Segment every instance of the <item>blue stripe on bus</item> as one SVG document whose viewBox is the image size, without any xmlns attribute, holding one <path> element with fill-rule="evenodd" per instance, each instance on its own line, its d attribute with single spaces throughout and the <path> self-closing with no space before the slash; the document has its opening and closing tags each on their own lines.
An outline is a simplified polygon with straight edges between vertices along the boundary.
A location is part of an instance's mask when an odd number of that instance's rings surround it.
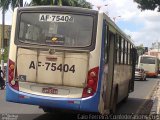
<svg viewBox="0 0 160 120">
<path fill-rule="evenodd" d="M 102 77 L 104 72 L 104 63 L 105 63 L 104 59 L 104 55 L 105 43 L 105 39 L 104 41 L 105 36 L 104 36 L 106 31 L 105 28 L 106 27 L 105 24 L 106 24 L 104 20 L 103 23 L 102 37 L 101 50 L 100 66 L 100 68 L 99 72 L 100 70 L 99 75 L 99 79 L 98 90 L 100 93 L 102 81 Z"/>
<path fill-rule="evenodd" d="M 19 103 L 19 96 L 18 98 L 19 94 L 18 96 L 19 92 L 20 91 L 15 90 L 10 87 L 8 83 L 6 83 L 6 99 L 7 101 Z M 11 89 L 12 89 L 12 90 L 11 91 Z"/>
<path fill-rule="evenodd" d="M 95 104 L 95 100 L 96 96 L 92 96 L 91 98 L 81 99 L 83 98 L 76 99 L 78 98 L 73 99 L 75 98 L 56 98 L 40 96 L 26 93 L 17 91 L 12 88 L 7 84 L 6 89 L 7 89 L 6 100 L 12 102 L 27 104 L 37 105 L 45 107 L 54 108 L 68 109 L 73 110 L 80 110 L 94 112 L 98 112 L 94 105 Z M 84 107 L 80 108 L 81 104 L 82 105 L 82 101 L 83 103 L 90 103 L 90 104 Z M 73 103 L 69 103 L 69 101 L 74 101 L 74 105 Z M 22 98 L 20 96 L 26 96 Z M 89 105 L 92 103 L 92 106 Z M 86 104 L 83 104 L 83 106 L 84 105 Z"/>
<path fill-rule="evenodd" d="M 99 111 L 98 108 L 100 100 L 100 95 L 101 91 L 100 93 L 101 90 L 102 78 L 104 71 L 104 55 L 105 43 L 105 39 L 104 41 L 105 36 L 104 36 L 106 31 L 105 30 L 105 24 L 106 24 L 104 20 L 103 23 L 103 27 L 102 36 L 101 51 L 100 63 L 99 72 L 98 88 L 97 89 L 96 95 L 93 96 L 92 99 L 85 98 L 84 102 L 83 100 L 82 102 L 80 107 L 82 107 L 79 109 L 86 111 L 91 111 L 95 110 L 93 111 L 97 112 Z"/>
<path fill-rule="evenodd" d="M 36 105 L 45 107 L 54 108 L 59 108 L 68 109 L 75 110 L 79 110 L 79 105 L 81 104 L 76 104 L 82 100 L 80 99 L 60 98 L 53 98 L 49 97 L 30 94 L 22 92 L 19 92 L 14 90 L 9 86 L 7 84 L 7 89 L 8 93 L 6 97 L 7 102 L 8 101 L 20 103 L 27 104 Z M 69 103 L 69 101 L 76 101 L 75 104 Z M 21 96 L 24 96 L 24 98 L 21 98 Z"/>
</svg>

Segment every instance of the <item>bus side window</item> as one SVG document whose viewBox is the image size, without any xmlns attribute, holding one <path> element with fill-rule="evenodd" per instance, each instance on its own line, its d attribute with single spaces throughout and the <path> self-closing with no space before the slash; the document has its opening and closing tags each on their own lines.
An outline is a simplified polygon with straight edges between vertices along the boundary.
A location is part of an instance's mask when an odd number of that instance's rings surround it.
<svg viewBox="0 0 160 120">
<path fill-rule="evenodd" d="M 130 64 L 130 43 L 128 41 L 128 64 Z"/>
<path fill-rule="evenodd" d="M 105 34 L 104 35 L 105 39 L 104 37 L 105 41 L 105 53 L 104 51 L 105 55 L 104 53 L 105 57 L 104 55 L 105 63 L 108 63 L 108 59 L 109 47 L 109 41 L 108 34 L 109 36 L 108 26 L 106 24 L 105 29 Z"/>
<path fill-rule="evenodd" d="M 122 51 L 121 46 L 121 36 L 119 36 L 119 64 L 121 64 L 121 49 Z"/>
<path fill-rule="evenodd" d="M 113 55 L 116 56 L 116 52 L 115 53 L 116 49 L 115 51 L 116 47 L 115 42 L 116 36 L 113 32 L 109 31 L 108 39 L 109 38 L 108 40 L 110 41 L 114 41 L 114 53 L 111 54 L 115 54 Z M 108 48 L 109 50 L 111 49 L 110 46 L 110 42 L 108 42 Z M 115 57 L 114 60 L 115 63 L 116 59 L 115 61 L 116 57 Z M 111 52 L 112 51 L 108 51 L 110 52 L 108 54 Z"/>
<path fill-rule="evenodd" d="M 120 47 L 119 40 L 119 35 L 117 33 L 115 36 L 114 34 L 115 42 L 115 63 L 119 64 L 120 60 L 119 62 L 119 45 Z"/>
<path fill-rule="evenodd" d="M 26 23 L 22 23 L 20 27 L 21 27 L 21 31 L 23 27 L 24 31 L 27 31 L 22 33 L 26 33 L 27 34 L 23 35 L 22 36 L 21 32 L 19 37 L 23 37 L 24 36 L 25 39 L 30 40 L 37 41 L 38 40 L 39 32 L 40 34 L 40 29 L 37 27 L 33 25 Z"/>
<path fill-rule="evenodd" d="M 132 62 L 133 56 L 131 55 L 133 55 L 132 51 L 133 53 L 132 49 L 132 45 L 130 45 L 130 63 L 132 66 Z"/>
<path fill-rule="evenodd" d="M 117 53 L 116 51 L 117 55 L 117 64 L 120 64 L 121 62 L 121 38 L 119 34 L 117 34 L 116 38 L 117 40 L 116 41 L 117 47 L 116 45 L 117 49 Z"/>
<path fill-rule="evenodd" d="M 126 39 L 125 42 L 125 64 L 128 64 L 128 59 L 127 61 L 128 57 L 127 48 L 128 43 Z"/>
<path fill-rule="evenodd" d="M 116 38 L 116 63 L 119 64 L 119 35 L 117 33 Z"/>
<path fill-rule="evenodd" d="M 20 25 L 20 29 L 21 31 L 19 31 L 19 38 L 22 39 L 24 38 L 24 34 L 22 34 L 26 32 L 24 32 L 25 28 L 24 30 L 25 26 L 24 22 L 21 22 Z M 23 30 L 24 31 L 22 31 L 22 30 Z"/>
<path fill-rule="evenodd" d="M 123 60 L 124 56 L 124 39 L 122 37 L 121 42 L 121 64 L 124 64 L 124 58 Z"/>
<path fill-rule="evenodd" d="M 125 42 L 126 44 L 126 40 L 124 38 L 123 44 L 124 48 L 123 46 L 123 64 L 126 64 L 126 47 L 125 49 L 126 45 Z"/>
<path fill-rule="evenodd" d="M 32 35 L 33 30 L 32 32 L 33 29 L 33 26 L 29 24 L 27 24 L 27 31 L 25 37 L 27 40 L 31 40 L 33 36 Z"/>
<path fill-rule="evenodd" d="M 36 41 L 38 40 L 39 32 L 39 31 L 38 27 L 34 26 L 33 29 L 33 40 Z"/>
</svg>

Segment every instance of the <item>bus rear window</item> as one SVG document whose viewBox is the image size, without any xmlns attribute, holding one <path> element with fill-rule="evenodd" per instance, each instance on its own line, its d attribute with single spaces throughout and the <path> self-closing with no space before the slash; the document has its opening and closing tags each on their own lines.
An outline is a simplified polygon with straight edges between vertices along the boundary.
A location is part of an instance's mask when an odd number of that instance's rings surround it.
<svg viewBox="0 0 160 120">
<path fill-rule="evenodd" d="M 91 45 L 93 24 L 93 18 L 92 16 L 84 15 L 65 14 L 53 13 L 21 13 L 20 19 L 19 36 L 18 34 L 19 40 L 20 42 L 34 44 L 38 44 L 55 46 L 72 47 L 87 47 Z"/>
<path fill-rule="evenodd" d="M 141 57 L 140 62 L 140 63 L 151 64 L 155 64 L 155 58 L 149 57 Z"/>
</svg>

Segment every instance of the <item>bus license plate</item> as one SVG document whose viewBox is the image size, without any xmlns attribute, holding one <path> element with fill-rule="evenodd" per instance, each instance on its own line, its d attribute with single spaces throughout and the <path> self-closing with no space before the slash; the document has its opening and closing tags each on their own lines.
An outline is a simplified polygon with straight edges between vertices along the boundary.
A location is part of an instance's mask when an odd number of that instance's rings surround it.
<svg viewBox="0 0 160 120">
<path fill-rule="evenodd" d="M 58 94 L 58 89 L 50 87 L 48 88 L 42 88 L 42 93 L 54 94 Z"/>
</svg>

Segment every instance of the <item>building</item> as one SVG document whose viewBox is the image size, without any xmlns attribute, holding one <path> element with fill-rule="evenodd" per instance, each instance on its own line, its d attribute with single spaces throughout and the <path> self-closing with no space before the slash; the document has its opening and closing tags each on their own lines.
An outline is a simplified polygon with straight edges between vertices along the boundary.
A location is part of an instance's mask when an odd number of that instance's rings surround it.
<svg viewBox="0 0 160 120">
<path fill-rule="evenodd" d="M 11 28 L 11 25 L 5 25 L 5 29 L 4 42 L 4 47 L 8 47 L 9 45 L 9 41 Z M 0 24 L 0 49 L 2 46 L 2 24 Z"/>
<path fill-rule="evenodd" d="M 158 57 L 160 60 L 160 50 L 158 49 L 152 49 L 147 51 L 149 52 L 146 54 Z"/>
</svg>

